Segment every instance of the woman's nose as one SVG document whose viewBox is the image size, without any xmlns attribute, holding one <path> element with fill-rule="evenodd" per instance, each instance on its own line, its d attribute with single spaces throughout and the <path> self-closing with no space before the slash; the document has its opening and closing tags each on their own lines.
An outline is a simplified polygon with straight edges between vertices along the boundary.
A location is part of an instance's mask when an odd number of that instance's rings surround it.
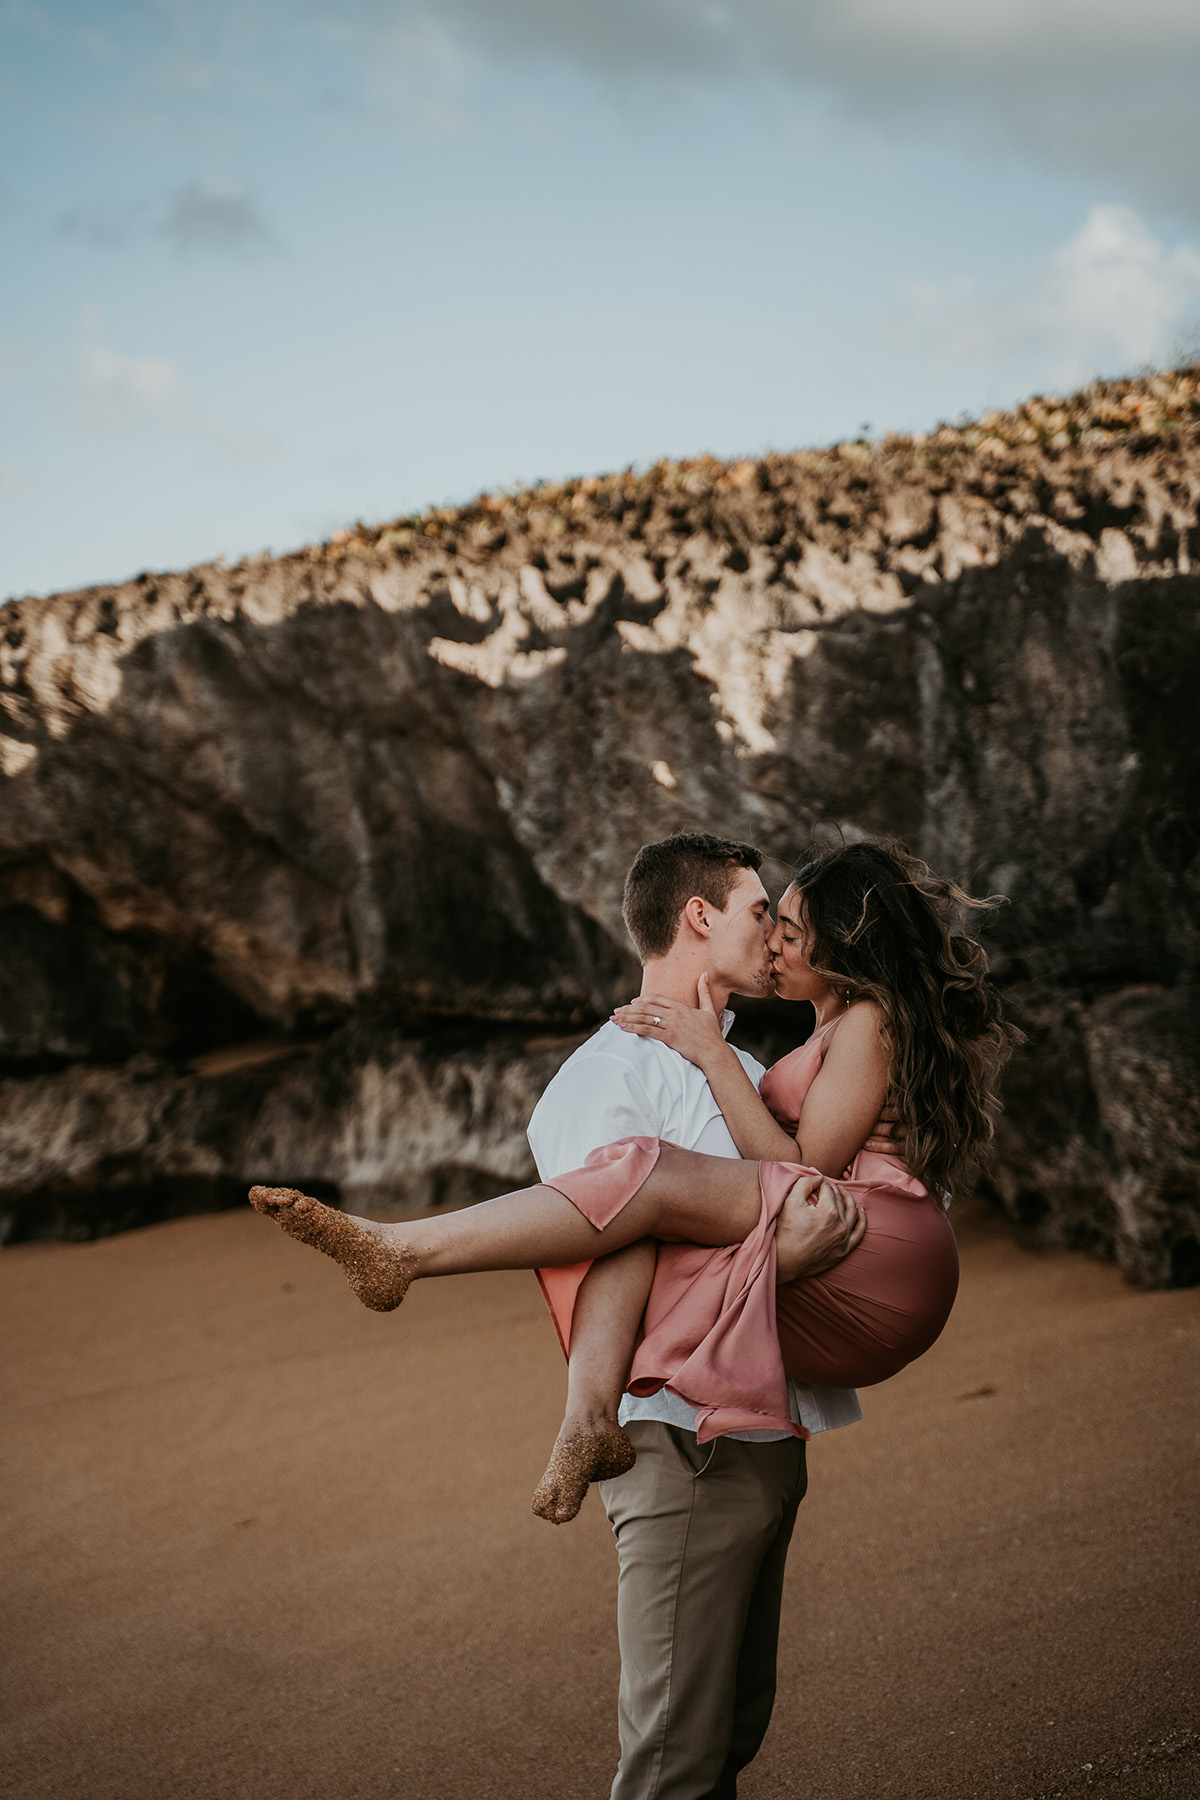
<svg viewBox="0 0 1200 1800">
<path fill-rule="evenodd" d="M 777 921 L 773 921 L 767 939 L 767 949 L 773 955 L 778 955 L 782 947 L 782 935 Z"/>
</svg>

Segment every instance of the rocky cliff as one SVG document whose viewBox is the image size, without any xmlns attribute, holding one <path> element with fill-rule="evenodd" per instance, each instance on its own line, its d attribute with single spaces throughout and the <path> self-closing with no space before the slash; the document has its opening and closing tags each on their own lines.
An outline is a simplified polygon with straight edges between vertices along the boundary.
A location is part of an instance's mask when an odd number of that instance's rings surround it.
<svg viewBox="0 0 1200 1800">
<path fill-rule="evenodd" d="M 705 828 L 758 841 L 779 881 L 818 821 L 903 836 L 940 868 L 1009 898 L 989 946 L 1030 1040 L 1008 1082 L 1008 1112 L 988 1191 L 1027 1230 L 1108 1253 L 1150 1284 L 1200 1278 L 1200 1136 L 1196 1012 L 1200 649 L 1200 383 L 1194 370 L 1030 404 L 961 429 L 726 465 L 702 460 L 477 500 L 279 558 L 10 603 L 0 614 L 0 1182 L 11 1233 L 93 1231 L 236 1198 L 250 1180 L 296 1181 L 354 1204 L 470 1197 L 528 1174 L 523 1123 L 553 1067 L 635 976 L 618 914 L 623 871 L 641 842 L 681 828 Z"/>
</svg>

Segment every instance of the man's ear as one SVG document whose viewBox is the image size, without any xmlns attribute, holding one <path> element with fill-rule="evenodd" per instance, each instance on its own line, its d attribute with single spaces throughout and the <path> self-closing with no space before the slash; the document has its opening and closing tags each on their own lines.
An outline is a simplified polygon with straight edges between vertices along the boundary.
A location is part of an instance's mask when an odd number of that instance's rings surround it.
<svg viewBox="0 0 1200 1800">
<path fill-rule="evenodd" d="M 712 910 L 708 902 L 697 896 L 693 896 L 686 903 L 681 916 L 681 922 L 699 935 L 707 938 L 711 931 L 710 917 Z"/>
</svg>

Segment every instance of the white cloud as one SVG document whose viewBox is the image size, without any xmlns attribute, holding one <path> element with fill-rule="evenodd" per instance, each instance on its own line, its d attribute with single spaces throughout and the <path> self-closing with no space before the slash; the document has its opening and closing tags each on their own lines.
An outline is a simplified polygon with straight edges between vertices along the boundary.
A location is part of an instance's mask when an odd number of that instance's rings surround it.
<svg viewBox="0 0 1200 1800">
<path fill-rule="evenodd" d="M 176 190 L 170 197 L 156 230 L 178 248 L 225 252 L 236 252 L 270 243 L 270 232 L 245 187 L 215 183 L 188 182 Z"/>
<path fill-rule="evenodd" d="M 470 84 L 489 61 L 566 62 L 609 83 L 753 84 L 765 79 L 833 98 L 860 118 L 917 136 L 939 134 L 970 150 L 994 147 L 1103 180 L 1118 192 L 1200 219 L 1200 7 L 1192 0 L 958 0 L 418 0 L 168 0 L 132 0 L 99 27 L 88 21 L 97 59 L 112 67 L 150 44 L 151 74 L 127 103 L 179 102 L 180 130 L 194 98 L 215 109 L 300 104 L 307 109 L 381 107 L 427 131 L 456 133 L 470 115 Z M 329 53 L 322 65 L 328 88 L 311 88 L 306 70 L 314 42 Z"/>
<path fill-rule="evenodd" d="M 369 64 L 366 88 L 369 102 L 425 135 L 438 139 L 462 139 L 470 131 L 474 99 L 473 82 L 477 69 L 441 16 L 398 22 L 393 28 L 383 53 Z"/>
<path fill-rule="evenodd" d="M 74 205 L 58 217 L 55 229 L 60 236 L 78 238 L 100 248 L 119 249 L 147 236 L 158 236 L 179 249 L 231 254 L 270 245 L 273 237 L 248 189 L 242 184 L 188 181 L 156 199 L 149 196 L 105 199 Z"/>
<path fill-rule="evenodd" d="M 872 341 L 920 356 L 929 363 L 973 365 L 1006 373 L 1015 364 L 1034 381 L 1068 388 L 1101 373 L 1114 374 L 1173 359 L 1200 318 L 1200 251 L 1185 243 L 1169 249 L 1132 210 L 1111 204 L 1093 207 L 1079 229 L 1050 255 L 1036 286 L 1028 292 L 984 291 L 965 278 L 946 287 L 909 283 L 902 292 L 900 307 L 880 320 Z"/>
<path fill-rule="evenodd" d="M 91 431 L 106 434 L 169 430 L 186 425 L 193 411 L 181 363 L 165 355 L 127 355 L 101 341 L 101 321 L 95 309 L 89 309 L 85 315 L 75 387 L 77 403 L 76 422 Z"/>
<path fill-rule="evenodd" d="M 995 77 L 1019 68 L 1029 80 L 1074 69 L 1081 77 L 1103 66 L 1129 77 L 1159 61 L 1167 48 L 1184 57 L 1200 53 L 1200 15 L 1192 0 L 1144 0 L 1135 10 L 1124 0 L 881 0 L 715 0 L 610 0 L 602 7 L 585 0 L 401 0 L 338 0 L 338 10 L 376 19 L 424 13 L 445 20 L 455 15 L 498 46 L 562 54 L 595 67 L 678 71 L 706 68 L 730 74 L 755 63 L 796 76 L 837 75 L 851 85 L 896 86 L 900 68 L 924 81 L 955 70 Z"/>
<path fill-rule="evenodd" d="M 1043 305 L 1044 330 L 1058 333 L 1064 355 L 1076 341 L 1083 341 L 1085 362 L 1094 368 L 1113 361 L 1134 365 L 1168 359 L 1183 332 L 1194 324 L 1200 305 L 1200 252 L 1186 243 L 1168 250 L 1132 210 L 1115 206 L 1093 207 L 1081 229 L 1053 255 Z"/>
<path fill-rule="evenodd" d="M 73 388 L 73 422 L 85 430 L 102 436 L 184 436 L 201 439 L 228 457 L 257 459 L 277 452 L 277 441 L 254 428 L 215 418 L 199 407 L 190 392 L 182 363 L 163 354 L 127 354 L 107 344 L 99 310 L 91 305 L 84 310 Z"/>
<path fill-rule="evenodd" d="M 60 214 L 54 224 L 58 236 L 80 239 L 94 246 L 104 248 L 118 248 L 124 245 L 144 226 L 147 208 L 143 200 L 110 200 L 77 204 Z"/>
<path fill-rule="evenodd" d="M 745 82 L 765 76 L 833 96 L 861 116 L 921 133 L 948 131 L 971 150 L 989 144 L 1085 173 L 1108 177 L 1151 201 L 1200 218 L 1200 8 L 1190 0 L 997 0 L 704 0 L 449 0 L 337 0 L 336 16 L 392 31 L 398 18 L 430 18 L 492 52 L 528 60 L 558 57 L 607 79 Z M 304 0 L 313 14 L 335 17 L 331 0 Z"/>
</svg>

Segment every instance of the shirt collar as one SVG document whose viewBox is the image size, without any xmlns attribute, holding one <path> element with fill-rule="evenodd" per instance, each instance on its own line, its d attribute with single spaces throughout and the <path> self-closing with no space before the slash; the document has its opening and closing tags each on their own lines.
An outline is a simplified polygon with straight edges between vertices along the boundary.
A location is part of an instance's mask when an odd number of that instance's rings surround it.
<svg viewBox="0 0 1200 1800">
<path fill-rule="evenodd" d="M 735 1021 L 736 1015 L 730 1008 L 724 1008 L 719 1016 L 719 1021 L 722 1037 L 726 1038 Z"/>
</svg>

